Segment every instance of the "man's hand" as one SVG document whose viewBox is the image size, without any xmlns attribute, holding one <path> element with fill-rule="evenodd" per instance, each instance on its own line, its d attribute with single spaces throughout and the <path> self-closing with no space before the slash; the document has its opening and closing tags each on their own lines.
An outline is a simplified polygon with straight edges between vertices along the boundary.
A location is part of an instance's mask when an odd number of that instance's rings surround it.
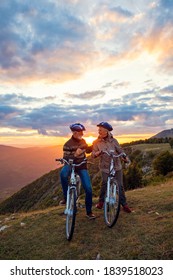
<svg viewBox="0 0 173 280">
<path fill-rule="evenodd" d="M 83 149 L 79 148 L 78 148 L 75 153 L 74 156 L 77 157 L 81 155 L 84 151 Z"/>
</svg>

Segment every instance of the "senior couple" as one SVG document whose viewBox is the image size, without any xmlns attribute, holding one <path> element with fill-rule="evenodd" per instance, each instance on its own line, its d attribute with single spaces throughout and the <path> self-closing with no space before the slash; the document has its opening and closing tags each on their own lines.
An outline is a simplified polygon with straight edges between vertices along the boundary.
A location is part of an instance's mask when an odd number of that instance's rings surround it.
<svg viewBox="0 0 173 280">
<path fill-rule="evenodd" d="M 99 201 L 96 205 L 96 208 L 101 209 L 103 208 L 105 192 L 106 191 L 107 181 L 109 170 L 110 161 L 107 155 L 100 153 L 104 150 L 115 150 L 115 153 L 118 154 L 122 153 L 123 151 L 117 140 L 112 136 L 111 132 L 113 129 L 109 123 L 105 122 L 102 122 L 97 125 L 98 129 L 98 138 L 94 141 L 92 146 L 88 146 L 85 141 L 82 137 L 86 127 L 79 123 L 71 124 L 70 128 L 72 132 L 72 137 L 64 144 L 63 149 L 63 156 L 66 160 L 73 159 L 74 163 L 78 164 L 83 161 L 86 157 L 86 153 L 92 153 L 92 157 L 96 158 L 96 157 L 100 156 L 100 169 L 102 176 L 102 183 L 100 191 Z M 85 163 L 76 168 L 76 172 L 79 174 L 85 193 L 86 216 L 90 219 L 95 219 L 95 216 L 92 211 L 92 188 L 90 178 L 87 169 L 87 164 Z M 116 177 L 117 181 L 120 186 L 120 202 L 124 211 L 130 214 L 131 210 L 127 204 L 123 184 L 123 175 L 121 162 L 120 158 L 115 158 L 116 173 Z M 61 171 L 60 175 L 63 192 L 64 199 L 59 203 L 62 205 L 66 203 L 68 184 L 68 178 L 70 171 L 69 165 L 64 165 Z M 122 158 L 123 161 L 128 162 L 128 158 L 126 156 Z"/>
</svg>

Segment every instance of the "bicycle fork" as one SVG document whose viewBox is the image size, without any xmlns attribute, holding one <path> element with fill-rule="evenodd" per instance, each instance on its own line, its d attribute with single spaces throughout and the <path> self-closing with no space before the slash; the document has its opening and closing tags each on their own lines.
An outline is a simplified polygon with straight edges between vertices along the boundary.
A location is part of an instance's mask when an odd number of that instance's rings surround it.
<svg viewBox="0 0 173 280">
<path fill-rule="evenodd" d="M 112 205 L 116 203 L 116 184 L 113 185 L 113 188 L 111 188 L 111 182 L 112 178 L 110 177 L 108 177 L 107 186 L 106 202 L 107 203 L 112 204 Z"/>
<path fill-rule="evenodd" d="M 76 187 L 74 186 L 68 186 L 67 194 L 66 209 L 65 207 L 64 213 L 65 215 L 69 215 L 69 216 L 73 215 L 73 211 L 70 206 L 70 191 L 74 189 L 76 192 Z"/>
</svg>

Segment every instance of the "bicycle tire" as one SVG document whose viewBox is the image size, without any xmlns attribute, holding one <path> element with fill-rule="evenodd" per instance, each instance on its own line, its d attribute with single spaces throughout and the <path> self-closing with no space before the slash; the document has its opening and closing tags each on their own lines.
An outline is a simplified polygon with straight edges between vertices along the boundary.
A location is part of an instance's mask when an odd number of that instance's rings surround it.
<svg viewBox="0 0 173 280">
<path fill-rule="evenodd" d="M 67 240 L 71 240 L 73 236 L 75 226 L 76 212 L 76 189 L 74 188 L 70 188 L 69 195 L 69 205 L 67 205 L 66 222 L 66 236 Z"/>
<path fill-rule="evenodd" d="M 106 196 L 105 194 L 104 207 L 104 219 L 107 226 L 111 228 L 112 227 L 114 226 L 117 221 L 119 215 L 120 209 L 120 189 L 118 184 L 116 180 L 114 179 L 110 181 L 110 194 L 108 198 L 106 193 Z"/>
</svg>

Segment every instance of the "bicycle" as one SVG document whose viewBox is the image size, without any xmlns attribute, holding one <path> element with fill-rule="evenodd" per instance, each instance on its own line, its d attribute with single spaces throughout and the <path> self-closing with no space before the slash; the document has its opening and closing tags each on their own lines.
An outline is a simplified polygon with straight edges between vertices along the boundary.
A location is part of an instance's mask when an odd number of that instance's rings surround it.
<svg viewBox="0 0 173 280">
<path fill-rule="evenodd" d="M 75 164 L 73 163 L 73 159 L 69 159 L 69 161 L 66 160 L 62 158 L 57 159 L 55 160 L 58 161 L 62 164 L 68 164 L 70 167 L 70 178 L 68 186 L 67 194 L 66 207 L 64 213 L 66 216 L 66 236 L 67 240 L 71 240 L 73 236 L 75 225 L 76 216 L 77 208 L 77 204 L 79 199 L 80 189 L 81 184 L 79 175 L 77 175 L 75 171 L 75 167 L 77 167 L 83 164 L 88 160 L 86 159 L 85 159 L 79 164 Z"/>
<path fill-rule="evenodd" d="M 114 226 L 117 221 L 119 215 L 120 209 L 120 187 L 116 179 L 115 178 L 116 170 L 114 166 L 114 158 L 122 157 L 126 157 L 124 153 L 118 154 L 120 155 L 115 155 L 115 151 L 113 150 L 108 151 L 102 151 L 102 153 L 106 153 L 111 159 L 110 164 L 109 173 L 107 181 L 107 187 L 105 195 L 104 204 L 104 219 L 107 226 L 111 228 L 112 227 Z"/>
</svg>

